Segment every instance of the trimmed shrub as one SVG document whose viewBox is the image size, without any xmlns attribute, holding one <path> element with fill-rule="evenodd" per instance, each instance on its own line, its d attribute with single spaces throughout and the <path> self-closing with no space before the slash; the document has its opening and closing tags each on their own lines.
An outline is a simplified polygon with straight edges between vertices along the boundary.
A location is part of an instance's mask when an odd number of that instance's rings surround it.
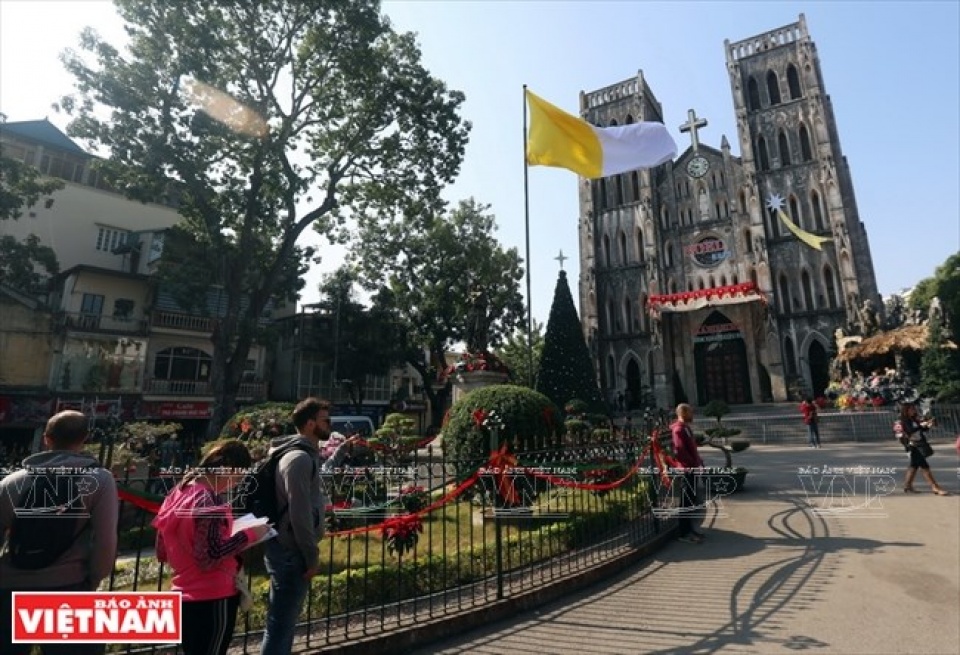
<svg viewBox="0 0 960 655">
<path fill-rule="evenodd" d="M 511 451 L 516 453 L 549 447 L 557 445 L 558 432 L 562 427 L 557 409 L 546 396 L 529 388 L 512 385 L 496 385 L 478 389 L 466 395 L 451 408 L 448 422 L 443 430 L 444 447 L 447 455 L 456 461 L 459 473 L 470 473 L 487 460 L 490 452 L 492 431 L 496 432 L 499 444 L 508 443 Z M 491 425 L 490 416 L 496 416 L 497 426 Z"/>
</svg>

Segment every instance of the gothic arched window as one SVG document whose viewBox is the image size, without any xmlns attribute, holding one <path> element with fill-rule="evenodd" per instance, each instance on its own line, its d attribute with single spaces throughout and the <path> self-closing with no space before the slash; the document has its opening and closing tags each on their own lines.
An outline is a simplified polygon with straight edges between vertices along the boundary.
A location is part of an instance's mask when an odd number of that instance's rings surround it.
<svg viewBox="0 0 960 655">
<path fill-rule="evenodd" d="M 782 130 L 778 137 L 778 144 L 781 163 L 781 166 L 787 166 L 791 165 L 791 161 L 790 152 L 786 135 Z"/>
<path fill-rule="evenodd" d="M 775 105 L 780 104 L 781 100 L 778 77 L 774 71 L 769 71 L 766 78 L 768 95 L 769 97 L 770 105 Z"/>
<path fill-rule="evenodd" d="M 599 209 L 602 210 L 606 209 L 608 206 L 606 178 L 601 178 L 599 184 Z"/>
<path fill-rule="evenodd" d="M 631 174 L 633 201 L 640 201 L 640 185 L 639 176 L 638 172 L 634 171 Z"/>
<path fill-rule="evenodd" d="M 780 237 L 780 220 L 777 212 L 768 208 L 767 215 L 769 223 L 769 228 L 768 232 L 771 238 L 775 239 Z"/>
<path fill-rule="evenodd" d="M 811 147 L 809 138 L 809 134 L 805 126 L 806 125 L 801 125 L 799 131 L 799 136 L 801 148 L 801 155 L 802 161 L 810 161 L 813 159 Z"/>
<path fill-rule="evenodd" d="M 604 235 L 603 239 L 604 259 L 605 265 L 608 267 L 611 267 L 610 244 L 609 236 Z"/>
<path fill-rule="evenodd" d="M 627 239 L 625 234 L 622 230 L 619 235 L 620 255 L 620 261 L 621 265 L 626 265 L 628 261 L 627 252 Z"/>
<path fill-rule="evenodd" d="M 759 163 L 759 170 L 764 171 L 769 170 L 770 167 L 766 141 L 764 137 L 760 136 L 757 142 L 757 152 Z"/>
<path fill-rule="evenodd" d="M 761 107 L 759 89 L 757 81 L 752 77 L 750 77 L 747 84 L 748 94 L 748 110 L 753 111 L 758 111 Z"/>
<path fill-rule="evenodd" d="M 637 257 L 638 261 L 642 262 L 645 258 L 643 233 L 641 229 L 637 227 L 636 235 L 636 239 Z"/>
<path fill-rule="evenodd" d="M 812 190 L 810 196 L 814 217 L 814 227 L 816 231 L 824 231 L 825 227 L 823 217 L 821 200 L 820 196 L 816 190 Z"/>
<path fill-rule="evenodd" d="M 752 237 L 751 232 L 749 228 L 743 230 L 743 235 L 745 244 L 745 248 L 747 253 L 753 253 L 753 248 Z"/>
<path fill-rule="evenodd" d="M 797 99 L 801 97 L 801 93 L 799 77 L 797 70 L 793 64 L 789 64 L 787 70 L 787 79 L 791 99 Z"/>
<path fill-rule="evenodd" d="M 746 200 L 745 191 L 741 190 L 738 195 L 739 201 L 740 213 L 746 216 L 747 212 Z"/>
<path fill-rule="evenodd" d="M 780 307 L 782 312 L 786 314 L 791 312 L 790 294 L 789 283 L 786 275 L 782 274 L 779 279 L 780 295 Z"/>
<path fill-rule="evenodd" d="M 823 271 L 824 286 L 826 291 L 826 297 L 829 308 L 836 308 L 838 305 L 838 301 L 836 293 L 836 286 L 833 269 L 829 265 L 825 265 Z"/>
<path fill-rule="evenodd" d="M 798 200 L 792 193 L 789 199 L 790 215 L 793 222 L 798 226 L 803 226 L 803 223 L 800 211 Z"/>
<path fill-rule="evenodd" d="M 801 280 L 804 302 L 804 306 L 807 311 L 813 311 L 815 308 L 813 300 L 813 295 L 811 279 L 807 270 L 802 270 Z"/>
</svg>

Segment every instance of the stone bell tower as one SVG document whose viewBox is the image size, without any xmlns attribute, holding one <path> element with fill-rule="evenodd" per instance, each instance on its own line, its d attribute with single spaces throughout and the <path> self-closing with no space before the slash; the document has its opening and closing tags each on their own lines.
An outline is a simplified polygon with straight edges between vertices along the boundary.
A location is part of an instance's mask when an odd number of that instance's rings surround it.
<svg viewBox="0 0 960 655">
<path fill-rule="evenodd" d="M 805 382 L 813 393 L 822 393 L 827 381 L 827 366 L 837 328 L 854 329 L 868 312 L 882 310 L 866 231 L 858 212 L 850 170 L 840 144 L 839 133 L 814 44 L 802 13 L 798 22 L 736 42 L 725 41 L 726 60 L 736 114 L 745 182 L 744 189 L 755 231 L 764 238 L 771 298 L 788 386 Z M 783 211 L 801 230 L 830 239 L 817 251 L 791 234 L 775 212 L 768 210 L 766 200 L 775 194 L 785 199 Z"/>
</svg>

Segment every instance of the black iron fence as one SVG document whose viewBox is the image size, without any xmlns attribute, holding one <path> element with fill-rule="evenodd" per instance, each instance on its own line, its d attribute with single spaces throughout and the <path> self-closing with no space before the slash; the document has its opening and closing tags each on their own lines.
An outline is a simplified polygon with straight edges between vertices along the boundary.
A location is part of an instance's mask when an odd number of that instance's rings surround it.
<svg viewBox="0 0 960 655">
<path fill-rule="evenodd" d="M 674 518 L 660 510 L 676 503 L 655 461 L 649 438 L 612 443 L 592 443 L 518 455 L 516 462 L 495 457 L 475 468 L 445 458 L 441 452 L 427 449 L 384 460 L 373 466 L 343 469 L 324 479 L 332 504 L 328 509 L 328 536 L 320 543 L 323 574 L 314 579 L 300 619 L 297 648 L 314 651 L 394 632 L 471 611 L 564 580 L 639 549 L 672 527 Z M 161 591 L 170 587 L 170 571 L 154 557 L 155 534 L 149 525 L 163 490 L 176 482 L 175 477 L 121 481 L 120 555 L 113 574 L 102 589 L 130 591 Z M 246 575 L 255 600 L 254 609 L 239 616 L 232 653 L 258 652 L 267 606 L 269 584 L 260 552 L 256 547 L 246 553 Z M 174 648 L 130 644 L 110 651 L 125 653 L 174 653 Z"/>
</svg>

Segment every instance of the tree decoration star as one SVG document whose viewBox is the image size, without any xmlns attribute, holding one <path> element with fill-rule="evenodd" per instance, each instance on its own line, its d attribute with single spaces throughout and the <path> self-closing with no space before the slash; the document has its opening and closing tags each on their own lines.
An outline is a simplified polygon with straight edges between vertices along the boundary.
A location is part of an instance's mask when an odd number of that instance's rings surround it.
<svg viewBox="0 0 960 655">
<path fill-rule="evenodd" d="M 779 211 L 783 209 L 785 202 L 784 198 L 778 194 L 771 194 L 767 199 L 766 204 L 767 208 L 775 211 Z"/>
</svg>

